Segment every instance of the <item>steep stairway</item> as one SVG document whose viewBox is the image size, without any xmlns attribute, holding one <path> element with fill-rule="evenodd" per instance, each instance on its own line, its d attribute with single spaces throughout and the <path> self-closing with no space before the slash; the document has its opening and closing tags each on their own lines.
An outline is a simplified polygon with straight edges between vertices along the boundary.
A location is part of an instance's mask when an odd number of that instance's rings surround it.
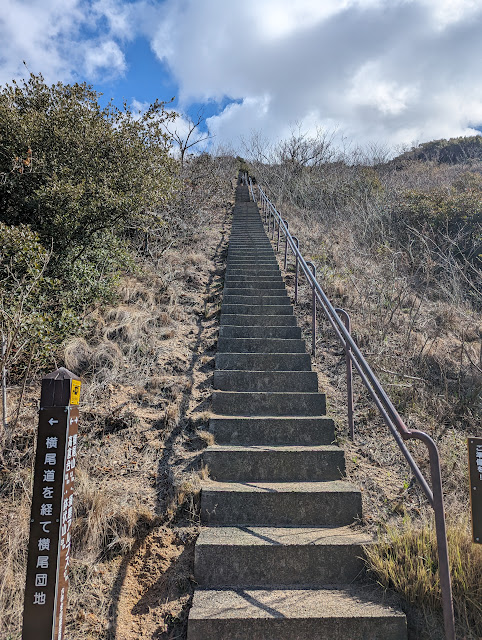
<svg viewBox="0 0 482 640">
<path fill-rule="evenodd" d="M 197 584 L 189 619 L 187 640 L 407 640 L 405 615 L 389 607 L 356 582 L 363 569 L 363 546 L 372 540 L 351 525 L 361 516 L 361 492 L 343 478 L 345 466 L 343 450 L 334 444 L 334 422 L 326 416 L 325 395 L 318 392 L 317 374 L 311 370 L 311 358 L 306 352 L 271 244 L 266 234 L 256 204 L 250 201 L 247 187 L 238 184 L 229 246 L 214 383 L 212 428 L 216 444 L 205 449 L 204 458 L 211 478 L 203 483 L 201 495 L 202 530 L 195 549 L 195 577 Z"/>
</svg>

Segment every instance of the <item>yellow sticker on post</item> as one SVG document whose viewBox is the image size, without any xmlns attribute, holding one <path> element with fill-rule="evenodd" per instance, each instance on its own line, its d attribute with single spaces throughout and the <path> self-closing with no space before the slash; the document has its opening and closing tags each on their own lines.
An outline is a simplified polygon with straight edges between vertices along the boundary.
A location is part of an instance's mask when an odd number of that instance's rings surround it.
<svg viewBox="0 0 482 640">
<path fill-rule="evenodd" d="M 79 404 L 80 396 L 81 382 L 77 380 L 73 379 L 72 378 L 71 387 L 70 404 L 73 405 L 77 405 Z"/>
</svg>

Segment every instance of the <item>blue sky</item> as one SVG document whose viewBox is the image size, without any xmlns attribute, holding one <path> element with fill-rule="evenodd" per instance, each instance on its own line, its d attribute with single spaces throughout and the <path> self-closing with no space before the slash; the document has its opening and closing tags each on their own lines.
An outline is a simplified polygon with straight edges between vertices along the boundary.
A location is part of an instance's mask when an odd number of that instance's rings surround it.
<svg viewBox="0 0 482 640">
<path fill-rule="evenodd" d="M 167 65 L 156 56 L 146 38 L 138 37 L 126 45 L 124 52 L 126 60 L 126 70 L 122 75 L 118 75 L 95 82 L 95 88 L 104 96 L 100 99 L 101 105 L 113 99 L 116 104 L 120 104 L 125 100 L 130 105 L 134 100 L 142 104 L 151 103 L 158 99 L 169 103 L 169 108 L 180 109 L 178 96 L 179 86 Z M 219 114 L 230 104 L 235 101 L 225 96 L 221 101 L 193 102 L 185 106 L 183 111 L 194 120 L 201 109 L 205 119 Z M 201 124 L 201 130 L 207 130 L 205 122 Z"/>
<path fill-rule="evenodd" d="M 48 82 L 86 81 L 119 104 L 123 99 L 141 109 L 156 98 L 167 101 L 177 97 L 170 107 L 179 112 L 178 127 L 186 127 L 185 117 L 194 116 L 202 106 L 214 144 L 241 151 L 245 142 L 255 133 L 261 139 L 274 141 L 287 136 L 295 126 L 310 134 L 318 130 L 335 132 L 352 146 L 365 146 L 373 143 L 391 148 L 410 145 L 427 140 L 475 133 L 482 122 L 482 85 L 479 68 L 482 51 L 482 0 L 267 0 L 244 0 L 243 5 L 222 0 L 4 0 L 0 20 L 0 84 L 25 76 L 24 59 L 30 71 L 43 73 Z"/>
<path fill-rule="evenodd" d="M 99 78 L 95 83 L 96 88 L 104 94 L 106 100 L 113 98 L 118 105 L 124 98 L 130 103 L 134 98 L 142 102 L 153 102 L 156 98 L 168 100 L 176 96 L 175 106 L 177 106 L 178 85 L 166 65 L 157 58 L 153 52 L 147 39 L 139 37 L 127 44 L 124 51 L 127 67 L 125 72 L 106 79 Z"/>
</svg>

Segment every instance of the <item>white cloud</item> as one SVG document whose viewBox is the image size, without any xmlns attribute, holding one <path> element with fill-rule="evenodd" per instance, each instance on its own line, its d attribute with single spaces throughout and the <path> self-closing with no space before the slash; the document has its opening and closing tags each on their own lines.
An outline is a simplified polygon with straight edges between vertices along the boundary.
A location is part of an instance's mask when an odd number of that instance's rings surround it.
<svg viewBox="0 0 482 640">
<path fill-rule="evenodd" d="M 131 9 L 131 5 L 124 5 L 117 0 L 98 0 L 92 4 L 92 13 L 94 18 L 100 19 L 105 18 L 109 26 L 109 32 L 111 36 L 126 39 L 131 39 L 135 32 L 135 21 L 132 20 Z"/>
<path fill-rule="evenodd" d="M 48 81 L 95 80 L 106 75 L 124 75 L 127 63 L 123 51 L 125 43 L 140 35 L 148 39 L 155 54 L 167 64 L 179 86 L 180 110 L 186 112 L 192 103 L 231 99 L 238 101 L 207 121 L 218 145 L 235 142 L 255 129 L 272 138 L 288 135 L 291 126 L 300 122 L 312 132 L 317 126 L 337 127 L 360 144 L 369 141 L 396 144 L 471 133 L 482 123 L 482 84 L 479 79 L 482 53 L 482 0 L 244 0 L 242 6 L 221 0 L 4 0 L 0 23 L 0 85 L 26 74 L 21 62 L 25 59 L 31 72 L 42 72 Z"/>
<path fill-rule="evenodd" d="M 125 70 L 126 64 L 118 40 L 126 40 L 133 37 L 137 29 L 136 22 L 131 18 L 135 7 L 120 0 L 98 0 L 93 3 L 87 0 L 4 0 L 0 17 L 0 85 L 25 76 L 24 60 L 31 72 L 42 73 L 48 82 L 78 80 L 94 80 L 100 71 L 121 75 Z"/>
<path fill-rule="evenodd" d="M 294 123 L 302 122 L 313 131 L 317 126 L 337 127 L 359 143 L 374 141 L 395 144 L 474 133 L 473 127 L 482 123 L 482 84 L 479 80 L 482 51 L 482 2 L 475 0 L 310 0 L 245 0 L 241 8 L 224 0 L 186 1 L 166 0 L 162 7 L 159 28 L 152 38 L 153 49 L 169 66 L 180 87 L 179 95 L 183 109 L 192 102 L 228 97 L 239 101 L 207 121 L 219 144 L 232 142 L 256 129 L 269 137 L 284 136 Z"/>
<path fill-rule="evenodd" d="M 433 13 L 435 19 L 435 23 L 438 28 L 442 29 L 457 22 L 469 19 L 471 15 L 476 14 L 480 11 L 480 0 L 421 0 L 423 4 L 427 6 Z"/>
<path fill-rule="evenodd" d="M 87 46 L 84 58 L 85 70 L 88 77 L 93 78 L 97 77 L 102 70 L 105 75 L 113 75 L 123 73 L 126 69 L 126 64 L 124 55 L 117 43 L 112 40 L 108 40 L 100 43 L 92 47 Z"/>
<path fill-rule="evenodd" d="M 384 77 L 379 64 L 372 62 L 368 62 L 359 69 L 352 79 L 352 86 L 348 94 L 348 98 L 354 105 L 363 106 L 371 106 L 379 110 L 381 115 L 398 115 L 409 108 L 411 104 L 414 104 L 419 94 L 419 87 L 413 85 L 403 85 Z"/>
<path fill-rule="evenodd" d="M 0 17 L 0 79 L 2 83 L 12 80 L 12 78 L 25 75 L 22 60 L 26 61 L 31 71 L 45 70 L 45 74 L 53 81 L 63 74 L 66 66 L 63 50 L 67 48 L 66 40 L 77 33 L 78 26 L 82 21 L 81 3 L 77 0 L 33 0 L 27 3 L 16 0 L 4 0 Z"/>
</svg>

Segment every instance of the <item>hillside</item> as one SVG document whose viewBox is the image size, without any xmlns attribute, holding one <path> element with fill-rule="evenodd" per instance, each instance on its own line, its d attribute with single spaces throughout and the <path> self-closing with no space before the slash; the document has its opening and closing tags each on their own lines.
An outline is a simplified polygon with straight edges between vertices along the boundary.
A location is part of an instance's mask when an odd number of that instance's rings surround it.
<svg viewBox="0 0 482 640">
<path fill-rule="evenodd" d="M 481 434 L 482 368 L 482 329 L 480 311 L 482 307 L 481 218 L 482 197 L 481 164 L 447 164 L 414 159 L 376 165 L 347 159 L 314 167 L 282 162 L 283 147 L 274 145 L 269 151 L 270 165 L 259 161 L 254 148 L 250 160 L 258 182 L 266 186 L 300 244 L 303 255 L 316 265 L 319 281 L 335 306 L 345 308 L 351 315 L 354 336 L 409 428 L 426 431 L 440 447 L 447 514 L 452 527 L 453 562 L 457 565 L 463 557 L 466 569 L 454 578 L 460 637 L 476 640 L 482 632 L 480 609 L 469 604 L 481 600 L 480 582 L 471 571 L 482 562 L 481 549 L 471 543 L 469 528 L 469 502 L 466 461 L 466 437 Z M 338 435 L 347 453 L 348 476 L 363 489 L 365 524 L 386 536 L 395 549 L 372 559 L 375 579 L 404 596 L 412 639 L 441 639 L 440 601 L 432 597 L 434 586 L 424 579 L 425 571 L 416 558 L 434 556 L 432 514 L 386 427 L 369 400 L 366 390 L 355 375 L 355 442 L 349 441 L 346 424 L 346 394 L 343 353 L 321 311 L 318 350 L 315 362 L 321 384 L 331 401 L 330 411 L 338 421 Z M 297 313 L 309 345 L 311 341 L 310 292 L 304 287 Z M 428 471 L 426 455 L 420 447 L 410 447 L 422 469 Z M 292 264 L 286 274 L 288 286 L 294 287 Z M 413 566 L 413 575 L 404 583 L 406 567 Z M 316 146 L 320 140 L 304 140 Z"/>
<path fill-rule="evenodd" d="M 443 164 L 448 164 L 452 165 L 461 163 L 470 164 L 482 160 L 482 135 L 478 135 L 470 137 L 463 137 L 435 140 L 420 144 L 409 151 L 405 152 L 394 158 L 392 162 L 395 164 L 408 160 L 416 160 L 424 162 L 431 161 Z"/>
<path fill-rule="evenodd" d="M 77 640 L 184 639 L 193 588 L 193 547 L 199 528 L 199 486 L 210 471 L 202 464 L 202 450 L 214 440 L 208 429 L 224 270 L 236 175 L 240 166 L 268 188 L 333 302 L 351 312 L 354 336 L 409 426 L 428 432 L 440 447 L 453 554 L 462 558 L 453 575 L 460 637 L 476 640 L 482 635 L 480 576 L 482 555 L 469 541 L 465 448 L 467 435 L 480 435 L 482 376 L 481 277 L 482 137 L 428 142 L 390 162 L 378 164 L 354 157 L 336 158 L 327 139 L 290 140 L 264 151 L 262 162 L 253 149 L 247 160 L 204 154 L 187 158 L 182 168 L 169 152 L 169 140 L 159 135 L 159 119 L 169 117 L 159 102 L 139 121 L 131 113 L 98 112 L 95 94 L 87 86 L 47 88 L 42 79 L 33 77 L 22 89 L 5 88 L 0 95 L 0 229 L 1 327 L 8 340 L 8 428 L 2 432 L 0 508 L 0 613 L 9 640 L 19 639 L 40 376 L 63 364 L 84 380 L 67 630 Z M 382 534 L 380 551 L 371 558 L 372 578 L 397 594 L 406 610 L 412 640 L 436 640 L 442 636 L 435 566 L 431 512 L 359 381 L 355 381 L 356 440 L 351 443 L 347 433 L 343 353 L 320 314 L 317 356 L 313 364 L 346 453 L 348 477 L 363 490 L 364 529 Z M 295 315 L 310 346 L 310 292 L 302 285 Z M 293 298 L 294 274 L 291 262 L 283 276 Z M 412 450 L 424 471 L 428 463 L 420 447 Z M 405 570 L 413 560 L 415 578 Z"/>
<path fill-rule="evenodd" d="M 83 380 L 79 453 L 67 632 L 78 638 L 126 638 L 176 637 L 185 624 L 186 608 L 192 588 L 192 552 L 197 529 L 196 493 L 199 489 L 199 452 L 205 445 L 212 370 L 225 238 L 229 224 L 230 176 L 235 172 L 229 166 L 217 190 L 212 185 L 185 192 L 191 227 L 188 238 L 174 236 L 168 249 L 151 245 L 149 255 L 136 256 L 136 271 L 124 274 L 118 283 L 114 302 L 89 309 L 83 334 L 66 340 L 55 355 Z M 30 501 L 30 473 L 36 433 L 39 377 L 29 378 L 14 433 L 7 431 L 2 454 L 2 485 L 0 500 L 2 550 L 5 560 L 0 573 L 0 605 L 9 640 L 19 637 Z M 21 387 L 9 387 L 9 417 L 19 398 Z M 192 178 L 203 174 L 208 167 L 194 163 L 186 169 Z M 167 601 L 160 609 L 155 603 Z"/>
</svg>

